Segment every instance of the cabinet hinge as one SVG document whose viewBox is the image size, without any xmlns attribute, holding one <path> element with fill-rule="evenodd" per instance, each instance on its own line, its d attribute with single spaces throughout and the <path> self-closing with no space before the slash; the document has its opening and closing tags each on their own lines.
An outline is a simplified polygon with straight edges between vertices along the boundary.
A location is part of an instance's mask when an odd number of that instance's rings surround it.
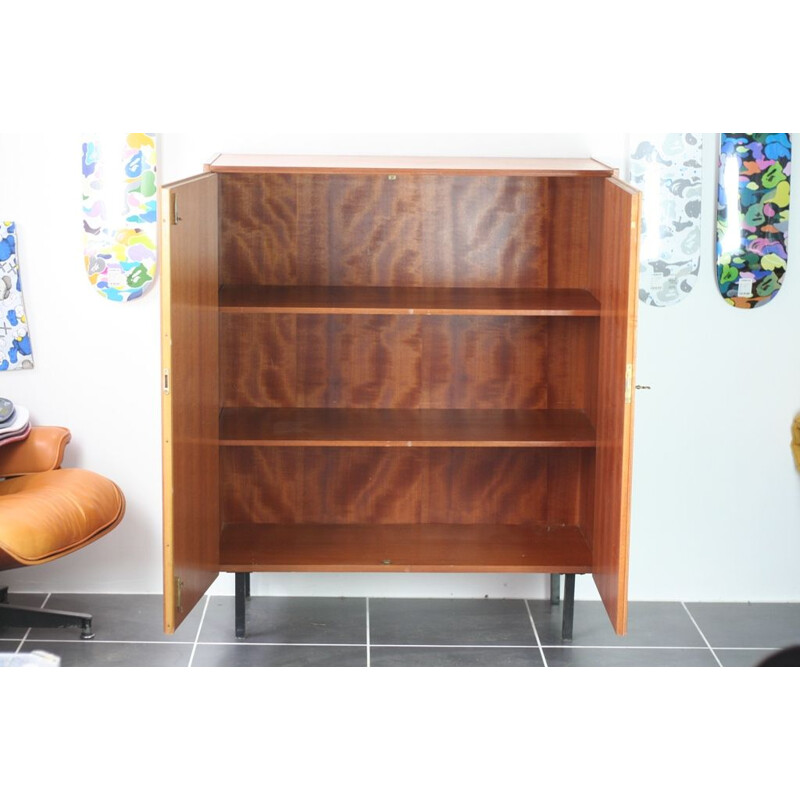
<svg viewBox="0 0 800 800">
<path fill-rule="evenodd" d="M 170 393 L 170 376 L 169 369 L 163 369 L 163 376 L 162 389 L 164 394 L 167 395 Z"/>
<path fill-rule="evenodd" d="M 626 404 L 630 404 L 632 399 L 632 390 L 633 368 L 633 364 L 630 363 L 626 365 L 625 394 L 625 400 Z"/>
<path fill-rule="evenodd" d="M 182 593 L 183 581 L 179 576 L 175 576 L 174 580 L 175 596 L 175 607 L 178 612 L 182 612 Z"/>
</svg>

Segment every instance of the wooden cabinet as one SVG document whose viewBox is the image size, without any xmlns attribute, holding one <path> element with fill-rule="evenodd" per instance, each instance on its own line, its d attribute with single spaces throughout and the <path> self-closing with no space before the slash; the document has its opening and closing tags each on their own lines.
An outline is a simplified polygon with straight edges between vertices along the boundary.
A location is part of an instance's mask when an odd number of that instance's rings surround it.
<svg viewBox="0 0 800 800">
<path fill-rule="evenodd" d="M 639 196 L 598 161 L 566 159 L 453 159 L 219 156 L 199 176 L 164 187 L 162 198 L 165 629 L 173 632 L 221 571 L 387 571 L 592 573 L 616 632 L 625 631 L 630 475 L 632 366 L 634 359 Z"/>
</svg>

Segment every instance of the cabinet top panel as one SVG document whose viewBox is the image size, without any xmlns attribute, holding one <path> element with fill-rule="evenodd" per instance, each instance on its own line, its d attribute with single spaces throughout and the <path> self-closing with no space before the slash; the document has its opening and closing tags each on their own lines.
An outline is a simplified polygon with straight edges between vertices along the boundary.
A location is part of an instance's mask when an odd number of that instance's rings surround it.
<svg viewBox="0 0 800 800">
<path fill-rule="evenodd" d="M 409 172 L 427 174 L 518 175 L 574 177 L 580 176 L 605 177 L 613 175 L 614 169 L 590 158 L 510 158 L 488 157 L 430 157 L 384 156 L 219 154 L 205 165 L 205 171 L 231 173 L 398 173 Z"/>
</svg>

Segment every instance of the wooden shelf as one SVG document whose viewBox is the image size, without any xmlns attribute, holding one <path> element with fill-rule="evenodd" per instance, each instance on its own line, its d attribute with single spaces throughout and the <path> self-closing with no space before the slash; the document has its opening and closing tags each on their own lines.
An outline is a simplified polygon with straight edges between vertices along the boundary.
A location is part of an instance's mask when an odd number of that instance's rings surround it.
<svg viewBox="0 0 800 800">
<path fill-rule="evenodd" d="M 591 551 L 579 527 L 562 525 L 456 525 L 438 524 L 354 525 L 332 524 L 246 524 L 225 524 L 220 541 L 220 569 L 228 571 L 301 571 L 424 572 L 512 572 L 579 573 L 591 571 Z"/>
<path fill-rule="evenodd" d="M 222 311 L 229 313 L 257 313 L 441 315 L 550 316 L 599 316 L 600 304 L 590 292 L 579 289 L 519 289 L 497 288 L 312 286 L 246 286 L 224 286 L 220 289 L 219 304 Z"/>
<path fill-rule="evenodd" d="M 220 416 L 220 444 L 230 446 L 295 446 L 464 447 L 594 447 L 596 434 L 584 412 L 572 410 L 427 409 L 415 410 L 404 409 L 262 408 L 225 408 Z"/>
</svg>

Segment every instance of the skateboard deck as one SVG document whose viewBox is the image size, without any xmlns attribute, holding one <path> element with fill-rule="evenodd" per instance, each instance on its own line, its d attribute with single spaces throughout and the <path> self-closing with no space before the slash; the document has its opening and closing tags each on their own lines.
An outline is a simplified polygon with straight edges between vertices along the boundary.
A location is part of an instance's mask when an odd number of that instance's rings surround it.
<svg viewBox="0 0 800 800">
<path fill-rule="evenodd" d="M 116 302 L 127 302 L 143 296 L 155 282 L 157 262 L 157 216 L 156 143 L 154 134 L 128 133 L 118 138 L 106 137 L 84 141 L 82 148 L 84 257 L 85 266 L 90 282 L 103 297 Z"/>
<path fill-rule="evenodd" d="M 791 141 L 789 133 L 722 133 L 720 138 L 717 221 L 716 225 L 717 279 L 719 289 L 726 302 L 737 308 L 755 308 L 765 305 L 774 299 L 782 286 L 786 271 L 791 169 Z"/>
<path fill-rule="evenodd" d="M 632 134 L 630 153 L 630 182 L 642 192 L 642 223 L 640 257 L 639 296 L 645 304 L 661 307 L 675 305 L 690 293 L 698 276 L 700 264 L 700 223 L 702 184 L 702 133 L 669 133 L 647 134 Z"/>
<path fill-rule="evenodd" d="M 17 257 L 16 232 L 15 222 L 0 222 L 0 371 L 7 371 L 19 369 L 28 369 L 33 367 L 33 358 L 23 298 Z"/>
</svg>

